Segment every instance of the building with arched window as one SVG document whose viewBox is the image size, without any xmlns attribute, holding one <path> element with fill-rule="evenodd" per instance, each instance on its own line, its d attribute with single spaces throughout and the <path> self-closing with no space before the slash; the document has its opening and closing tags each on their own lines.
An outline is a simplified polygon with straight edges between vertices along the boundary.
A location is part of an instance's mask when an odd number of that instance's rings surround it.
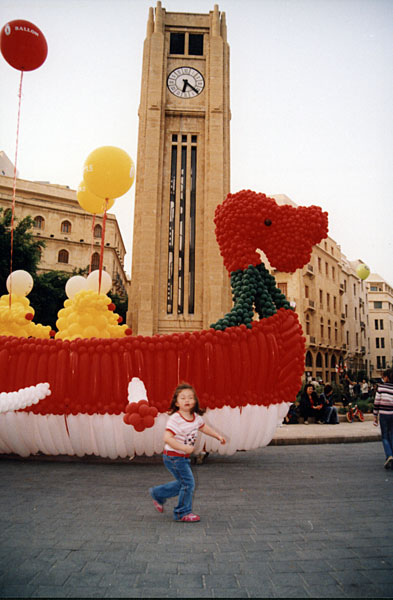
<svg viewBox="0 0 393 600">
<path fill-rule="evenodd" d="M 102 225 L 102 216 L 95 215 L 95 225 L 93 230 L 93 215 L 83 210 L 77 201 L 76 191 L 63 186 L 17 179 L 16 188 L 15 219 L 21 219 L 28 215 L 33 219 L 33 235 L 38 239 L 43 239 L 46 244 L 42 251 L 39 271 L 61 270 L 71 273 L 76 269 L 89 267 L 92 256 L 93 268 L 98 268 L 101 247 Z M 112 276 L 114 290 L 121 296 L 128 292 L 129 281 L 124 270 L 125 247 L 116 218 L 113 214 L 107 214 L 103 256 L 103 268 Z M 0 175 L 0 207 L 7 209 L 12 207 L 13 177 Z"/>
</svg>

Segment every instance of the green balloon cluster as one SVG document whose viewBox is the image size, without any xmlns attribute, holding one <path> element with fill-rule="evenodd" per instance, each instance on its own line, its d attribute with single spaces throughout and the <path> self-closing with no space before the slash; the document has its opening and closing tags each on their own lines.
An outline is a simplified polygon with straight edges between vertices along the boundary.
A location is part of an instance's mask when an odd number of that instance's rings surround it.
<svg viewBox="0 0 393 600">
<path fill-rule="evenodd" d="M 271 275 L 263 264 L 259 264 L 256 266 L 250 265 L 247 269 L 235 271 L 231 273 L 231 286 L 234 304 L 230 312 L 213 324 L 209 326 L 216 330 L 224 330 L 228 327 L 238 326 L 244 323 L 247 328 L 251 328 L 255 309 L 260 319 L 269 317 L 275 314 L 279 308 L 292 309 L 285 296 L 276 286 L 275 278 Z"/>
</svg>

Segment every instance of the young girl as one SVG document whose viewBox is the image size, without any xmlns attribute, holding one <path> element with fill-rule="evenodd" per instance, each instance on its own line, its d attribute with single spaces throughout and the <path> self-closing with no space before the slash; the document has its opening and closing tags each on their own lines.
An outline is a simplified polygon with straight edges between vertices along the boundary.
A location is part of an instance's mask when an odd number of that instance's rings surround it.
<svg viewBox="0 0 393 600">
<path fill-rule="evenodd" d="M 165 442 L 163 456 L 164 465 L 175 478 L 175 481 L 154 487 L 149 490 L 155 507 L 158 512 L 162 513 L 164 504 L 168 498 L 178 496 L 178 503 L 174 510 L 174 520 L 184 522 L 195 522 L 200 521 L 200 517 L 192 512 L 192 501 L 195 484 L 190 464 L 189 456 L 193 451 L 199 429 L 205 434 L 215 438 L 222 444 L 226 443 L 225 439 L 206 424 L 200 415 L 204 412 L 199 406 L 199 402 L 194 389 L 191 385 L 185 383 L 178 386 L 175 391 L 170 406 L 170 416 L 167 423 L 164 438 Z"/>
</svg>

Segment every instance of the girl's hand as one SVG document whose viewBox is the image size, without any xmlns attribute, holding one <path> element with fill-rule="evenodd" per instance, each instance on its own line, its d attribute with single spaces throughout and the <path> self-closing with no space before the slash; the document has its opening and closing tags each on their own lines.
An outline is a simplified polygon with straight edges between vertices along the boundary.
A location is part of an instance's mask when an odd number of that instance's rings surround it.
<svg viewBox="0 0 393 600">
<path fill-rule="evenodd" d="M 216 439 L 218 439 L 222 445 L 226 444 L 226 441 L 224 437 L 220 436 Z"/>
</svg>

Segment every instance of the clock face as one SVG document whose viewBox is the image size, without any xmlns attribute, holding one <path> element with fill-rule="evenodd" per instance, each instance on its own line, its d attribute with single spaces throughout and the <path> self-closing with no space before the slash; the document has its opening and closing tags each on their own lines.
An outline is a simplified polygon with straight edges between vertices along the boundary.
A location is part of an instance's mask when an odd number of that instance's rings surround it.
<svg viewBox="0 0 393 600">
<path fill-rule="evenodd" d="M 183 66 L 174 70 L 168 75 L 167 82 L 167 86 L 171 93 L 180 98 L 191 98 L 197 96 L 203 91 L 205 83 L 202 74 L 197 70 L 191 67 Z"/>
</svg>

